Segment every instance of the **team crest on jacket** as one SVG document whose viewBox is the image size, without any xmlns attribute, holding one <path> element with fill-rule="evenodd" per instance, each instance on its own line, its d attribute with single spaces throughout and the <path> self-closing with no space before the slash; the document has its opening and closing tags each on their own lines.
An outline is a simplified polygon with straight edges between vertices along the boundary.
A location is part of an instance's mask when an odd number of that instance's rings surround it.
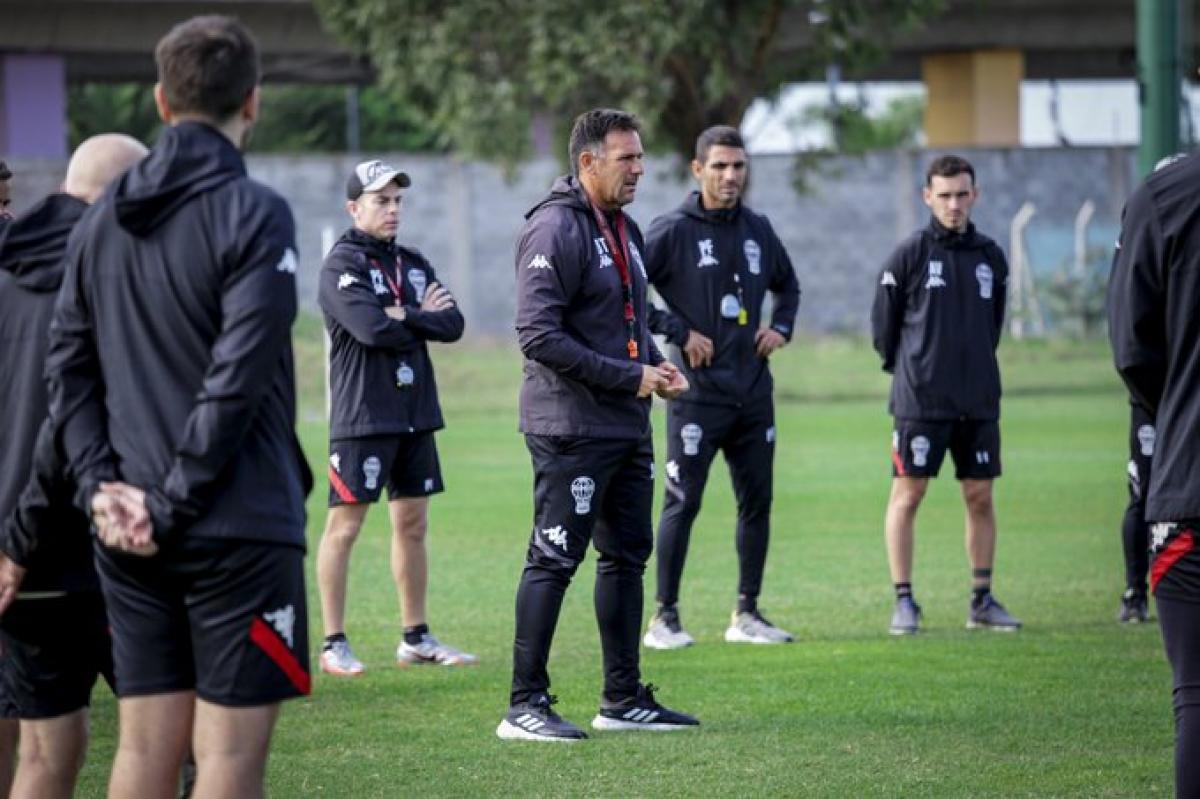
<svg viewBox="0 0 1200 799">
<path fill-rule="evenodd" d="M 578 515 L 584 515 L 590 512 L 591 508 L 591 502 L 595 489 L 595 483 L 593 479 L 587 476 L 579 476 L 572 481 L 571 486 L 571 492 L 575 502 L 575 513 Z"/>
<path fill-rule="evenodd" d="M 928 277 L 925 285 L 925 289 L 942 288 L 947 285 L 943 275 L 943 263 L 940 261 L 930 261 L 928 265 Z"/>
<path fill-rule="evenodd" d="M 992 268 L 986 263 L 981 263 L 976 266 L 975 273 L 976 278 L 979 285 L 979 292 L 982 299 L 988 300 L 992 299 L 994 278 Z"/>
<path fill-rule="evenodd" d="M 390 290 L 386 284 L 383 273 L 379 269 L 373 268 L 369 270 L 374 292 L 377 295 L 383 295 L 390 294 Z"/>
<path fill-rule="evenodd" d="M 613 261 L 607 243 L 604 237 L 598 237 L 593 240 L 598 254 L 600 258 L 599 265 L 601 269 L 613 266 Z"/>
<path fill-rule="evenodd" d="M 415 301 L 418 305 L 423 301 L 427 284 L 426 275 L 424 271 L 418 268 L 410 268 L 407 273 L 407 277 L 414 290 Z"/>
<path fill-rule="evenodd" d="M 753 275 L 759 275 L 761 272 L 761 249 L 757 242 L 751 239 L 746 239 L 743 246 L 743 250 L 748 266 L 749 273 Z"/>
<path fill-rule="evenodd" d="M 718 261 L 713 254 L 714 247 L 712 238 L 697 240 L 700 257 L 697 263 L 697 268 L 704 268 L 718 265 Z"/>
</svg>

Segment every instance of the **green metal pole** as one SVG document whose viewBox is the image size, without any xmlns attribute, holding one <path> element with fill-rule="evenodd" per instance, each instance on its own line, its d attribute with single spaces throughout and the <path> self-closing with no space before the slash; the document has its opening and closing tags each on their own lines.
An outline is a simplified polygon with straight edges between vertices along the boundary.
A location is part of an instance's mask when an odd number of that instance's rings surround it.
<svg viewBox="0 0 1200 799">
<path fill-rule="evenodd" d="M 1141 134 L 1138 155 L 1139 172 L 1143 175 L 1149 174 L 1158 160 L 1179 151 L 1180 83 L 1180 18 L 1178 0 L 1137 0 L 1137 45 L 1141 116 Z"/>
</svg>

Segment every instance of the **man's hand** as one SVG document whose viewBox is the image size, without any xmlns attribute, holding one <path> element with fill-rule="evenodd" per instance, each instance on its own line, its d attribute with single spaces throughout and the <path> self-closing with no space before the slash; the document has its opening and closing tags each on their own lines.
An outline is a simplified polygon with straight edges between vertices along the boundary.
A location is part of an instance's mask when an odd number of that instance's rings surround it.
<svg viewBox="0 0 1200 799">
<path fill-rule="evenodd" d="M 399 305 L 389 305 L 384 308 L 384 311 L 387 316 L 398 321 L 403 321 L 406 317 L 406 313 L 404 307 Z"/>
<path fill-rule="evenodd" d="M 655 392 L 665 400 L 673 400 L 688 390 L 690 386 L 682 371 L 672 363 L 664 360 L 657 368 L 667 382 L 665 386 Z"/>
<path fill-rule="evenodd" d="M 145 494 L 143 490 L 122 482 L 102 483 L 92 500 L 93 521 L 97 529 L 98 536 L 105 545 L 134 555 L 153 556 L 159 549 L 153 539 L 153 529 L 148 510 L 145 505 Z"/>
<path fill-rule="evenodd" d="M 26 573 L 26 569 L 13 561 L 6 555 L 0 552 L 0 614 L 4 613 L 17 596 L 21 584 Z"/>
<path fill-rule="evenodd" d="M 445 287 L 434 281 L 428 286 L 420 306 L 420 309 L 424 311 L 439 311 L 449 309 L 455 307 L 455 302 L 452 296 Z"/>
<path fill-rule="evenodd" d="M 768 358 L 777 350 L 786 345 L 787 339 L 776 330 L 769 328 L 764 328 L 757 331 L 755 339 L 757 355 L 762 358 Z"/>
<path fill-rule="evenodd" d="M 642 366 L 642 376 L 641 383 L 637 392 L 637 398 L 643 398 L 648 397 L 652 394 L 666 388 L 668 384 L 668 380 L 658 368 L 644 364 Z"/>
<path fill-rule="evenodd" d="M 689 366 L 693 369 L 703 368 L 711 365 L 714 351 L 712 340 L 695 330 L 690 330 L 683 350 L 687 358 Z"/>
</svg>

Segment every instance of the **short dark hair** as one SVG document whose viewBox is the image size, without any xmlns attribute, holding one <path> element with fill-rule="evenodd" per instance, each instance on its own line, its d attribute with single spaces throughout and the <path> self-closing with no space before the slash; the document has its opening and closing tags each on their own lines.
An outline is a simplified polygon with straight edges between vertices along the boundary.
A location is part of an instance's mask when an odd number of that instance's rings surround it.
<svg viewBox="0 0 1200 799">
<path fill-rule="evenodd" d="M 0 181 L 8 180 L 12 178 L 13 174 L 7 166 L 4 161 L 0 161 Z"/>
<path fill-rule="evenodd" d="M 926 173 L 925 184 L 928 188 L 932 183 L 932 178 L 936 176 L 945 177 L 951 177 L 965 173 L 971 177 L 972 185 L 974 185 L 976 177 L 974 168 L 966 159 L 955 155 L 944 155 L 934 160 L 930 165 Z"/>
<path fill-rule="evenodd" d="M 155 52 L 159 80 L 170 108 L 175 113 L 198 114 L 218 122 L 226 120 L 240 108 L 259 82 L 260 70 L 258 48 L 253 36 L 247 28 L 234 18 L 220 15 L 196 16 L 175 26 L 158 42 Z"/>
<path fill-rule="evenodd" d="M 706 163 L 708 152 L 713 146 L 717 145 L 745 149 L 744 141 L 738 129 L 725 125 L 716 125 L 708 128 L 702 132 L 696 140 L 695 151 L 695 159 L 701 163 Z"/>
<path fill-rule="evenodd" d="M 586 150 L 594 150 L 602 146 L 607 135 L 612 131 L 629 131 L 640 133 L 641 129 L 638 119 L 632 114 L 615 109 L 599 108 L 580 114 L 574 121 L 569 140 L 569 156 L 572 174 L 577 175 L 579 157 Z"/>
</svg>

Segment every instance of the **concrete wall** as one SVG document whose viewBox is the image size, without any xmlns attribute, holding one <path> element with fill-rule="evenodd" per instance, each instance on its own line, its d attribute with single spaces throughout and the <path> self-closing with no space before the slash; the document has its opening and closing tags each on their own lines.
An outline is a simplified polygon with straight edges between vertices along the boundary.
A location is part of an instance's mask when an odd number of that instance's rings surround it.
<svg viewBox="0 0 1200 799">
<path fill-rule="evenodd" d="M 805 191 L 796 192 L 793 157 L 763 155 L 753 159 L 749 204 L 771 217 L 798 270 L 803 292 L 799 324 L 803 332 L 864 332 L 876 273 L 895 243 L 927 220 L 919 195 L 926 164 L 937 152 L 887 151 L 856 158 L 828 158 L 807 174 Z M 552 159 L 527 163 L 510 183 L 496 168 L 447 156 L 399 155 L 388 157 L 412 175 L 413 183 L 406 196 L 400 238 L 424 251 L 459 299 L 466 315 L 468 334 L 502 337 L 512 336 L 514 243 L 526 210 L 543 196 L 560 169 Z M 975 164 L 982 195 L 974 216 L 979 229 L 997 239 L 1008 252 L 1010 220 L 1026 200 L 1038 210 L 1026 233 L 1034 272 L 1046 275 L 1071 258 L 1075 214 L 1088 198 L 1098 206 L 1087 239 L 1096 248 L 1111 248 L 1125 197 L 1135 183 L 1134 152 L 1128 148 L 974 150 L 963 153 Z M 297 219 L 301 254 L 300 287 L 302 304 L 313 309 L 324 230 L 340 233 L 348 221 L 343 208 L 344 182 L 356 158 L 331 156 L 250 156 L 250 174 L 275 188 L 290 202 Z M 690 188 L 672 159 L 652 158 L 630 213 L 643 225 L 678 203 Z M 19 211 L 60 181 L 64 163 L 50 160 L 14 160 L 13 195 Z"/>
</svg>

